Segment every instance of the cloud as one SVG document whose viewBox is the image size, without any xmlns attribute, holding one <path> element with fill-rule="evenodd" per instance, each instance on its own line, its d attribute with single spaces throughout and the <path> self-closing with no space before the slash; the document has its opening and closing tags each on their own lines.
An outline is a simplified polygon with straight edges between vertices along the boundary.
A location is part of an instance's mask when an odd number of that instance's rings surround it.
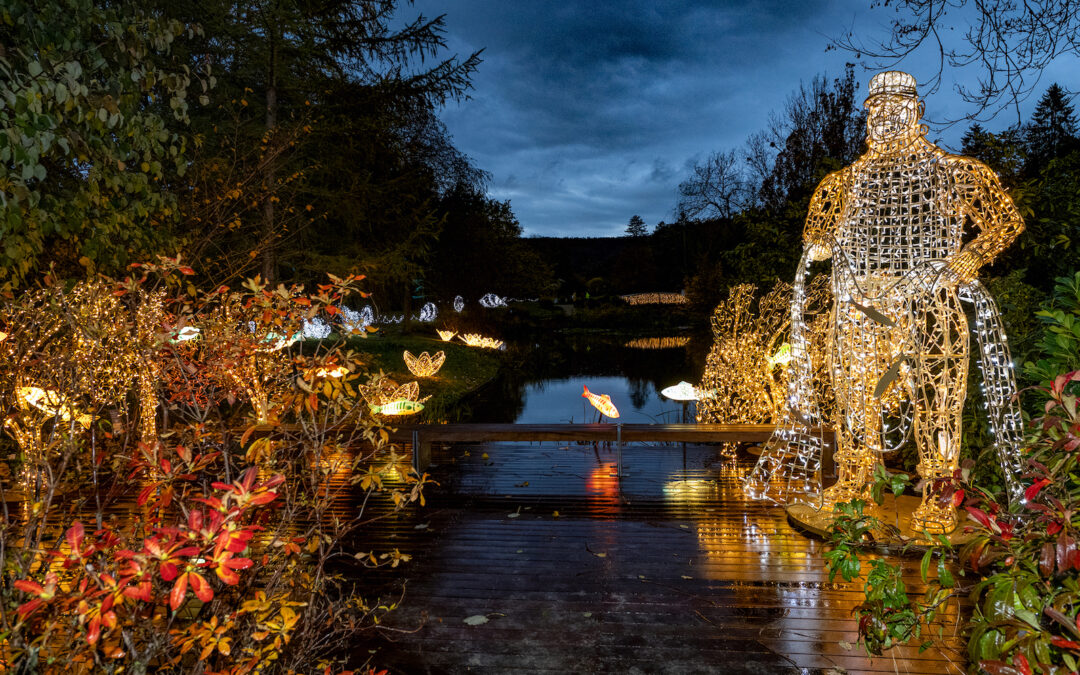
<svg viewBox="0 0 1080 675">
<path fill-rule="evenodd" d="M 564 0 L 555 3 L 460 0 L 451 4 L 421 0 L 401 12 L 446 15 L 448 51 L 462 55 L 485 49 L 470 101 L 447 106 L 441 113 L 459 148 L 492 174 L 491 196 L 509 200 L 526 233 L 559 236 L 601 236 L 622 234 L 630 215 L 639 214 L 651 225 L 673 217 L 677 185 L 687 173 L 687 162 L 716 150 L 741 148 L 748 135 L 766 126 L 771 111 L 780 109 L 793 89 L 822 73 L 838 77 L 851 54 L 825 50 L 828 35 L 836 35 L 851 24 L 856 11 L 866 12 L 863 0 L 834 0 L 824 3 L 794 3 L 778 0 L 751 3 L 680 0 Z"/>
</svg>

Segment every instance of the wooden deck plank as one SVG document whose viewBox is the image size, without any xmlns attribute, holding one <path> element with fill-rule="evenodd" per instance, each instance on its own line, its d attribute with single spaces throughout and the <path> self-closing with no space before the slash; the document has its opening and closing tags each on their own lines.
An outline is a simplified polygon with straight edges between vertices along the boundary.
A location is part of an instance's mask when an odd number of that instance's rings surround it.
<svg viewBox="0 0 1080 675">
<path fill-rule="evenodd" d="M 614 453 L 610 448 L 562 442 L 437 446 L 432 476 L 441 483 L 428 494 L 428 508 L 408 512 L 367 530 L 358 550 L 396 548 L 415 557 L 403 570 L 377 570 L 364 576 L 370 596 L 388 598 L 405 586 L 402 606 L 387 617 L 386 627 L 419 631 L 375 633 L 355 645 L 356 653 L 395 673 L 640 672 L 703 673 L 961 673 L 961 639 L 952 637 L 938 650 L 899 649 L 884 658 L 868 659 L 857 646 L 852 608 L 862 600 L 861 583 L 829 582 L 821 542 L 807 538 L 789 526 L 781 508 L 745 499 L 737 484 L 754 461 L 718 462 L 714 447 L 689 445 L 684 459 L 681 447 L 626 446 L 627 475 L 620 480 L 609 477 Z M 913 593 L 921 592 L 917 560 L 905 560 L 903 577 Z M 965 609 L 950 606 L 945 620 L 961 619 Z M 464 619 L 482 614 L 489 622 L 471 627 Z"/>
</svg>

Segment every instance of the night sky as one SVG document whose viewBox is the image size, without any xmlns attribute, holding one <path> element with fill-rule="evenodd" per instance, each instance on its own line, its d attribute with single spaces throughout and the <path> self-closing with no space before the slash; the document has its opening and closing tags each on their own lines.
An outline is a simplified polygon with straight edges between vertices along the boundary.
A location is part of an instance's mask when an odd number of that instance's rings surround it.
<svg viewBox="0 0 1080 675">
<path fill-rule="evenodd" d="M 780 110 L 793 91 L 819 73 L 838 78 L 853 54 L 825 49 L 830 38 L 853 26 L 871 36 L 887 24 L 891 10 L 867 10 L 867 0 L 819 2 L 708 2 L 701 0 L 566 0 L 543 2 L 532 0 L 418 0 L 414 6 L 403 5 L 402 16 L 446 14 L 448 52 L 463 56 L 484 48 L 470 100 L 449 105 L 440 113 L 459 149 L 492 174 L 489 195 L 510 202 L 527 236 L 622 236 L 631 215 L 640 214 L 650 229 L 662 220 L 673 221 L 677 185 L 687 175 L 689 164 L 713 151 L 742 147 L 748 135 L 765 127 L 771 112 Z M 964 114 L 961 100 L 946 86 L 927 100 L 927 117 L 940 118 Z M 937 69 L 930 55 L 904 64 L 921 83 Z M 966 125 L 932 132 L 929 136 L 955 148 Z M 873 72 L 856 67 L 860 99 Z M 1015 121 L 1014 117 L 985 125 L 994 130 Z"/>
</svg>

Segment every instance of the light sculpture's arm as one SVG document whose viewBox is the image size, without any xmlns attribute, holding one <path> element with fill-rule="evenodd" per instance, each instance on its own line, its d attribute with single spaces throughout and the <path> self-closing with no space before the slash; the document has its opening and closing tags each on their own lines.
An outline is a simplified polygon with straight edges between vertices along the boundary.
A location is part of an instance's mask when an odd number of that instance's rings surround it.
<svg viewBox="0 0 1080 675">
<path fill-rule="evenodd" d="M 953 167 L 952 178 L 964 212 L 978 230 L 977 236 L 947 260 L 949 269 L 965 281 L 973 280 L 982 266 L 990 262 L 1009 245 L 1024 229 L 1023 220 L 1013 201 L 1001 186 L 996 174 L 984 164 L 974 159 L 964 157 L 956 159 Z"/>
<path fill-rule="evenodd" d="M 846 169 L 827 175 L 816 188 L 811 200 L 804 230 L 804 247 L 810 251 L 811 260 L 824 260 L 830 258 L 832 254 L 830 239 L 835 233 L 839 220 L 843 213 L 846 199 L 850 191 L 850 172 Z"/>
</svg>

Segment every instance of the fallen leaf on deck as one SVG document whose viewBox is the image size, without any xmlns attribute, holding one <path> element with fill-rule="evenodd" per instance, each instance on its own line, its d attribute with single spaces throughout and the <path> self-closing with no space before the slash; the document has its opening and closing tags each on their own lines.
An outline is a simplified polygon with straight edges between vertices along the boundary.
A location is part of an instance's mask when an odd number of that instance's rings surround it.
<svg viewBox="0 0 1080 675">
<path fill-rule="evenodd" d="M 515 518 L 519 517 L 520 514 L 515 512 L 516 513 L 511 513 L 506 516 L 509 518 Z"/>
<path fill-rule="evenodd" d="M 423 530 L 428 528 L 429 527 L 429 523 L 423 523 L 416 525 L 414 529 L 419 530 Z"/>
<path fill-rule="evenodd" d="M 555 518 L 559 518 L 559 513 L 557 510 L 553 512 L 553 517 Z"/>
<path fill-rule="evenodd" d="M 464 619 L 464 623 L 471 626 L 475 626 L 484 624 L 488 623 L 489 619 L 483 615 L 474 615 Z"/>
</svg>

